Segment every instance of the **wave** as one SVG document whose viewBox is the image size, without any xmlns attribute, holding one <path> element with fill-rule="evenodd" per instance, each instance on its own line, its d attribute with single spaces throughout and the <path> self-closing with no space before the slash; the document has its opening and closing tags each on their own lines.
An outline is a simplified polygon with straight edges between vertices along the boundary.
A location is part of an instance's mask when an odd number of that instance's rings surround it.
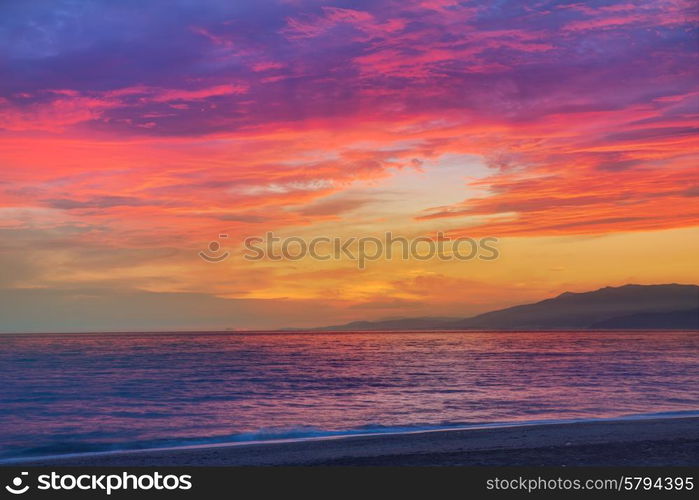
<svg viewBox="0 0 699 500">
<path fill-rule="evenodd" d="M 253 432 L 186 439 L 148 440 L 124 443 L 56 442 L 39 447 L 7 450 L 0 458 L 0 465 L 61 458 L 82 457 L 190 449 L 247 445 L 261 445 L 268 444 L 389 435 L 400 435 L 450 431 L 463 431 L 490 428 L 498 428 L 613 421 L 699 417 L 699 410 L 685 410 L 635 414 L 626 414 L 608 417 L 592 418 L 523 420 L 480 423 L 470 422 L 448 423 L 437 425 L 392 426 L 372 424 L 350 429 L 336 430 L 327 430 L 310 427 L 301 427 L 282 429 L 275 428 L 263 429 Z"/>
</svg>

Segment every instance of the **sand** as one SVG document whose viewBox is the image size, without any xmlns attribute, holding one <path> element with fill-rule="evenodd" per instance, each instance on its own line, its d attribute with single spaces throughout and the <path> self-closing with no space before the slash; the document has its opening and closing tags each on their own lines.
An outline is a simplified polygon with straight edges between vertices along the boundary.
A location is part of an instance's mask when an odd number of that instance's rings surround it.
<svg viewBox="0 0 699 500">
<path fill-rule="evenodd" d="M 330 466 L 459 466 L 463 465 L 506 466 L 699 466 L 699 417 L 634 420 L 592 421 L 586 422 L 443 431 L 316 440 L 312 441 L 214 446 L 180 449 L 136 451 L 35 460 L 27 465 L 96 466 Z"/>
</svg>

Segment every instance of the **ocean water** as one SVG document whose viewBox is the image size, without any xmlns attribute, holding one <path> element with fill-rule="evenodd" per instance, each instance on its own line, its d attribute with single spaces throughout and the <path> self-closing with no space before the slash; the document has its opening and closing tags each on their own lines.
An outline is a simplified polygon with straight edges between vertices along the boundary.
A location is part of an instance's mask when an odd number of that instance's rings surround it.
<svg viewBox="0 0 699 500">
<path fill-rule="evenodd" d="M 263 440 L 406 431 L 509 423 L 691 412 L 699 411 L 699 335 L 695 332 L 416 332 L 394 333 L 251 333 L 207 333 L 111 334 L 42 334 L 0 335 L 0 460 L 9 461 L 22 457 Z"/>
</svg>

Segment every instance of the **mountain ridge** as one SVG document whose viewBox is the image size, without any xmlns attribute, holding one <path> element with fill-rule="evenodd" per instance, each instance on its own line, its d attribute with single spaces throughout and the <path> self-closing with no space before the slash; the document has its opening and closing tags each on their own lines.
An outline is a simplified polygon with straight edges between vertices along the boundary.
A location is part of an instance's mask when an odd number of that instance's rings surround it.
<svg viewBox="0 0 699 500">
<path fill-rule="evenodd" d="M 628 284 L 617 287 L 606 287 L 586 292 L 564 292 L 554 297 L 545 299 L 538 302 L 513 306 L 459 319 L 422 317 L 393 319 L 381 321 L 356 321 L 346 324 L 321 327 L 314 330 L 335 331 L 358 330 L 362 331 L 377 330 L 395 331 L 402 330 L 546 330 L 566 329 L 577 330 L 602 329 L 699 329 L 699 285 L 673 283 L 648 285 Z"/>
</svg>

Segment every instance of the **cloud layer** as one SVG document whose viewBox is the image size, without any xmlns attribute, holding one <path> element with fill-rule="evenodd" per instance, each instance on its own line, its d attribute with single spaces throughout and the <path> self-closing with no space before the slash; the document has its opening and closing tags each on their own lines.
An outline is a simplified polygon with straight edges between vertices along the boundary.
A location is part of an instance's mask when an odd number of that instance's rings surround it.
<svg viewBox="0 0 699 500">
<path fill-rule="evenodd" d="M 63 264 L 81 276 L 80 248 L 102 248 L 115 261 L 123 250 L 193 249 L 225 230 L 232 238 L 271 231 L 326 231 L 330 224 L 344 232 L 395 230 L 397 225 L 425 235 L 441 229 L 455 235 L 514 237 L 583 237 L 695 227 L 699 213 L 697 171 L 699 92 L 697 4 L 690 0 L 560 2 L 417 0 L 235 2 L 212 0 L 89 2 L 27 0 L 0 4 L 0 227 L 48 242 L 65 242 Z M 191 276 L 186 263 L 171 261 L 179 285 L 162 292 L 202 293 L 210 283 Z M 478 158 L 478 164 L 462 164 L 462 196 L 453 197 L 454 179 L 445 170 L 450 158 Z M 64 286 L 29 261 L 22 286 Z M 251 279 L 245 295 L 272 297 L 276 292 Z M 85 281 L 106 279 L 106 266 L 85 274 Z M 134 288 L 141 289 L 144 270 L 132 271 Z M 382 287 L 400 281 L 387 270 Z"/>
</svg>

